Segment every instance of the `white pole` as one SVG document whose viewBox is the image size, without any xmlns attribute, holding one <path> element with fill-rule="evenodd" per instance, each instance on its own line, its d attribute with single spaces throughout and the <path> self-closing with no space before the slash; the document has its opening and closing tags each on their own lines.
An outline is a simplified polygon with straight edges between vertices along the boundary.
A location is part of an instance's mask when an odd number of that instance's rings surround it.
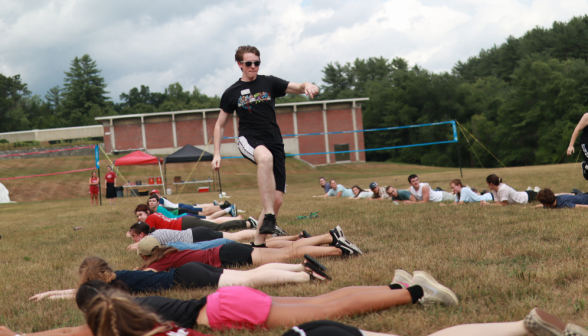
<svg viewBox="0 0 588 336">
<path fill-rule="evenodd" d="M 165 183 L 163 174 L 161 166 L 161 163 L 158 157 L 158 162 L 161 176 L 162 180 L 163 191 L 163 195 L 166 195 Z"/>
</svg>

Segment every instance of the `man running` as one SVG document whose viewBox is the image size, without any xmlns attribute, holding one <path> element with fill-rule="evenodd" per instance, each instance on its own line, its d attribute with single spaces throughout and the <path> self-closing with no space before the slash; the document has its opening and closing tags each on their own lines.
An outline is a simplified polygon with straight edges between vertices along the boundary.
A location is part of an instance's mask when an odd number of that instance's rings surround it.
<svg viewBox="0 0 588 336">
<path fill-rule="evenodd" d="M 316 85 L 306 82 L 301 84 L 286 81 L 272 76 L 258 75 L 261 63 L 259 50 L 252 46 L 241 46 L 236 50 L 235 59 L 242 72 L 242 77 L 224 92 L 220 104 L 221 112 L 216 123 L 214 133 L 214 157 L 212 163 L 213 169 L 218 170 L 221 162 L 220 149 L 225 127 L 232 113 L 236 111 L 239 118 L 239 139 L 238 148 L 244 157 L 258 165 L 258 183 L 263 209 L 259 219 L 262 223 L 256 236 L 254 244 L 259 245 L 263 244 L 266 236 L 259 235 L 273 234 L 276 226 L 276 218 L 283 200 L 283 195 L 286 191 L 285 153 L 281 132 L 276 120 L 275 107 L 275 99 L 286 94 L 305 94 L 312 98 L 319 93 L 319 89 Z"/>
</svg>

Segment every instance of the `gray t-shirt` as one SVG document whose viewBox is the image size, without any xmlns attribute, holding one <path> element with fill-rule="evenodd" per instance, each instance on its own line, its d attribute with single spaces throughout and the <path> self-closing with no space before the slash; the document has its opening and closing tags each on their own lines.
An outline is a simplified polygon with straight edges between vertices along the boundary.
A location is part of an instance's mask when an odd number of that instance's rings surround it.
<svg viewBox="0 0 588 336">
<path fill-rule="evenodd" d="M 151 233 L 150 235 L 157 239 L 161 245 L 166 245 L 173 242 L 181 242 L 185 243 L 190 244 L 194 242 L 193 233 L 192 229 L 182 230 L 183 231 L 164 229 L 160 229 Z"/>
</svg>

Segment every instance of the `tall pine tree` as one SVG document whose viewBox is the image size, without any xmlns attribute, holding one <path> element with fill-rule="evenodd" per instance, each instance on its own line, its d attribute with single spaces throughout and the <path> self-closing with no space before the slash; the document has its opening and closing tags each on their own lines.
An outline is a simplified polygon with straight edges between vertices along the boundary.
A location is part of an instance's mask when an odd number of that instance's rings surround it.
<svg viewBox="0 0 588 336">
<path fill-rule="evenodd" d="M 105 95 L 109 93 L 105 90 L 106 86 L 103 78 L 99 76 L 101 70 L 97 69 L 96 62 L 91 59 L 90 55 L 86 54 L 79 58 L 76 56 L 71 62 L 70 71 L 65 73 L 63 97 L 62 102 L 62 118 L 65 123 L 70 126 L 78 126 L 95 124 L 94 118 L 97 113 L 97 109 L 103 109 L 110 98 Z"/>
</svg>

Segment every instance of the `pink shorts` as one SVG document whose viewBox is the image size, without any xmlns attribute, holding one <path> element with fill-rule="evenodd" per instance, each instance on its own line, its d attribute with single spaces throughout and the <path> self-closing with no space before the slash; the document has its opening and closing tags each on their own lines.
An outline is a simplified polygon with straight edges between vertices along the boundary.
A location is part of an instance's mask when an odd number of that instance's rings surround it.
<svg viewBox="0 0 588 336">
<path fill-rule="evenodd" d="M 271 304 L 271 297 L 260 291 L 251 288 L 239 286 L 233 286 L 229 287 L 221 287 L 214 293 L 207 296 L 207 316 L 211 330 L 244 329 L 252 330 L 261 328 L 267 329 L 265 324 L 270 312 Z"/>
</svg>

